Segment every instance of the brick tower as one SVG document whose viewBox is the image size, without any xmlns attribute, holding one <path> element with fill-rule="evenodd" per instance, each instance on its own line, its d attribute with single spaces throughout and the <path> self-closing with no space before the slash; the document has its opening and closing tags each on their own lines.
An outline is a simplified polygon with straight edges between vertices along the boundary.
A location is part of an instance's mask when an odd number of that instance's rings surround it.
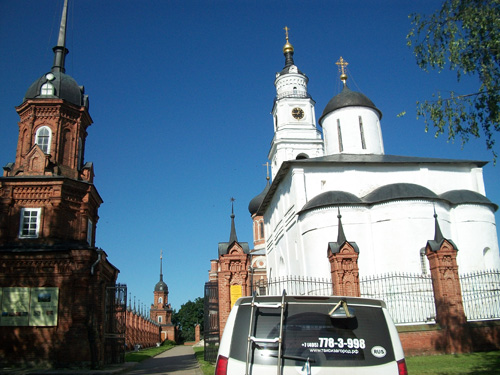
<svg viewBox="0 0 500 375">
<path fill-rule="evenodd" d="M 0 334 L 3 338 L 0 347 L 0 362 L 16 362 L 20 364 L 47 363 L 52 365 L 87 364 L 97 366 L 113 358 L 106 350 L 114 346 L 106 338 L 106 331 L 112 329 L 105 323 L 106 309 L 105 299 L 109 287 L 114 287 L 119 270 L 108 262 L 106 252 L 95 247 L 95 234 L 99 206 L 103 202 L 93 183 L 93 164 L 84 162 L 87 128 L 92 124 L 88 104 L 88 97 L 72 77 L 65 73 L 67 0 L 64 1 L 58 43 L 54 48 L 54 62 L 51 70 L 32 83 L 26 92 L 23 102 L 15 109 L 20 117 L 16 157 L 15 162 L 6 164 L 0 183 L 0 273 L 1 301 Z M 25 351 L 27 341 L 32 349 Z"/>
<path fill-rule="evenodd" d="M 235 198 L 231 198 L 232 205 L 231 220 L 231 226 L 229 242 L 223 242 L 219 243 L 218 248 L 219 257 L 218 262 L 218 271 L 217 275 L 218 289 L 219 321 L 220 335 L 222 335 L 226 322 L 232 307 L 239 297 L 250 295 L 250 282 L 249 277 L 250 255 L 249 243 L 245 242 L 239 242 L 236 233 L 234 218 L 235 219 L 233 203 Z"/>
<path fill-rule="evenodd" d="M 162 252 L 160 258 L 160 281 L 155 285 L 154 292 L 154 302 L 151 306 L 150 311 L 150 318 L 159 324 L 161 331 L 161 341 L 168 340 L 176 341 L 175 329 L 171 321 L 172 315 L 172 311 L 171 306 L 168 302 L 168 285 L 163 281 L 162 264 Z"/>
</svg>

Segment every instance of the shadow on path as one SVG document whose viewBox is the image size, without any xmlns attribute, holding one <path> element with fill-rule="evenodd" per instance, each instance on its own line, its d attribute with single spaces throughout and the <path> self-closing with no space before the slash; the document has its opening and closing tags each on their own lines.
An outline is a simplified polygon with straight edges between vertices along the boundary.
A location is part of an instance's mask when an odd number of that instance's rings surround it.
<svg viewBox="0 0 500 375">
<path fill-rule="evenodd" d="M 130 370 L 125 373 L 129 375 L 181 375 L 202 375 L 202 373 L 191 346 L 177 346 L 157 356 L 143 361 Z"/>
</svg>

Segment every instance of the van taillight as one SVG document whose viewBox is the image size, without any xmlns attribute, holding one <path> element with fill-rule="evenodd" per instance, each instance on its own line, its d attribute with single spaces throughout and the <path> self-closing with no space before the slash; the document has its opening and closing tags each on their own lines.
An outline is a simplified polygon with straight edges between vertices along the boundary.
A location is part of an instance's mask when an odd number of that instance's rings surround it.
<svg viewBox="0 0 500 375">
<path fill-rule="evenodd" d="M 226 357 L 219 355 L 217 359 L 217 362 L 215 371 L 215 375 L 226 375 L 227 373 L 227 368 L 228 360 Z"/>
<path fill-rule="evenodd" d="M 408 371 L 406 365 L 405 359 L 400 359 L 402 360 L 397 361 L 397 363 L 399 375 L 408 375 Z"/>
</svg>

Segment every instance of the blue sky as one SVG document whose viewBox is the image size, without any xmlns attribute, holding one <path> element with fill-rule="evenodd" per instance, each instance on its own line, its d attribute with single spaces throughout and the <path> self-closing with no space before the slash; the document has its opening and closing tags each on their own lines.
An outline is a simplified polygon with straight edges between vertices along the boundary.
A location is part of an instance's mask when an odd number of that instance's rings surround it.
<svg viewBox="0 0 500 375">
<path fill-rule="evenodd" d="M 473 140 L 462 149 L 460 142 L 448 143 L 445 136 L 435 139 L 433 132 L 425 133 L 423 120 L 416 120 L 415 102 L 430 98 L 434 91 L 455 89 L 465 94 L 478 88 L 475 79 L 465 79 L 457 86 L 454 72 L 426 73 L 419 69 L 405 39 L 410 28 L 409 13 L 432 13 L 440 4 L 435 0 L 408 1 L 404 0 L 313 0 L 309 1 L 153 0 L 70 0 L 68 23 L 66 72 L 85 88 L 90 100 L 90 113 L 95 123 L 88 129 L 85 159 L 94 163 L 96 186 L 104 201 L 100 209 L 96 245 L 104 249 L 110 260 L 120 271 L 118 282 L 126 283 L 130 293 L 147 306 L 152 302 L 154 286 L 159 279 L 159 256 L 162 249 L 164 280 L 170 289 L 169 301 L 176 310 L 184 303 L 202 295 L 211 260 L 217 258 L 217 243 L 228 241 L 230 229 L 231 197 L 235 198 L 236 229 L 239 241 L 252 243 L 252 222 L 247 208 L 250 200 L 264 189 L 267 157 L 273 134 L 273 122 L 270 114 L 275 94 L 274 77 L 285 66 L 282 51 L 285 40 L 284 26 L 290 27 L 290 41 L 295 49 L 294 62 L 310 79 L 308 89 L 316 104 L 316 115 L 318 119 L 326 104 L 341 88 L 336 62 L 341 55 L 348 63 L 349 87 L 368 96 L 383 113 L 382 126 L 386 154 L 482 160 L 491 162 L 483 169 L 487 196 L 500 205 L 500 174 L 482 140 Z M 29 84 L 51 69 L 63 0 L 17 0 L 0 2 L 1 87 L 0 92 L 0 165 L 15 161 L 18 134 L 16 106 L 20 105 Z M 396 116 L 406 110 L 405 117 Z"/>
</svg>

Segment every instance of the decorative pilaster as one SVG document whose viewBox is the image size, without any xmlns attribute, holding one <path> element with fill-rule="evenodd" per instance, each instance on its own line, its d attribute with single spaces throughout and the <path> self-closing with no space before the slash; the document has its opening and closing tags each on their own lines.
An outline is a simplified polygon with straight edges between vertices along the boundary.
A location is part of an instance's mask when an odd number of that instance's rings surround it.
<svg viewBox="0 0 500 375">
<path fill-rule="evenodd" d="M 328 257 L 331 267 L 331 276 L 332 280 L 333 294 L 339 296 L 352 296 L 359 297 L 360 295 L 359 275 L 358 260 L 359 254 L 354 247 L 347 242 L 345 242 L 343 246 L 337 252 L 333 252 L 329 247 L 328 253 Z"/>
<path fill-rule="evenodd" d="M 435 235 L 434 239 L 427 242 L 425 253 L 428 259 L 429 263 L 436 309 L 436 321 L 442 328 L 441 335 L 435 340 L 434 345 L 437 349 L 448 353 L 469 352 L 472 347 L 471 336 L 467 324 L 467 320 L 464 311 L 457 263 L 456 259 L 457 253 L 457 249 L 454 243 L 443 236 L 435 212 Z"/>
<path fill-rule="evenodd" d="M 353 296 L 358 297 L 361 295 L 359 281 L 359 269 L 358 264 L 359 250 L 355 242 L 350 243 L 346 240 L 342 225 L 340 211 L 339 212 L 338 217 L 339 221 L 338 228 L 338 235 L 337 242 L 330 242 L 328 245 L 327 255 L 331 266 L 331 273 L 333 294 L 339 296 Z"/>
<path fill-rule="evenodd" d="M 466 322 L 462 299 L 461 289 L 456 258 L 457 254 L 457 250 L 451 242 L 444 240 L 438 249 L 434 250 L 428 242 L 426 249 L 426 255 L 429 261 L 435 301 L 436 311 L 436 321 L 443 326 L 447 326 L 450 324 L 462 324 Z"/>
</svg>

